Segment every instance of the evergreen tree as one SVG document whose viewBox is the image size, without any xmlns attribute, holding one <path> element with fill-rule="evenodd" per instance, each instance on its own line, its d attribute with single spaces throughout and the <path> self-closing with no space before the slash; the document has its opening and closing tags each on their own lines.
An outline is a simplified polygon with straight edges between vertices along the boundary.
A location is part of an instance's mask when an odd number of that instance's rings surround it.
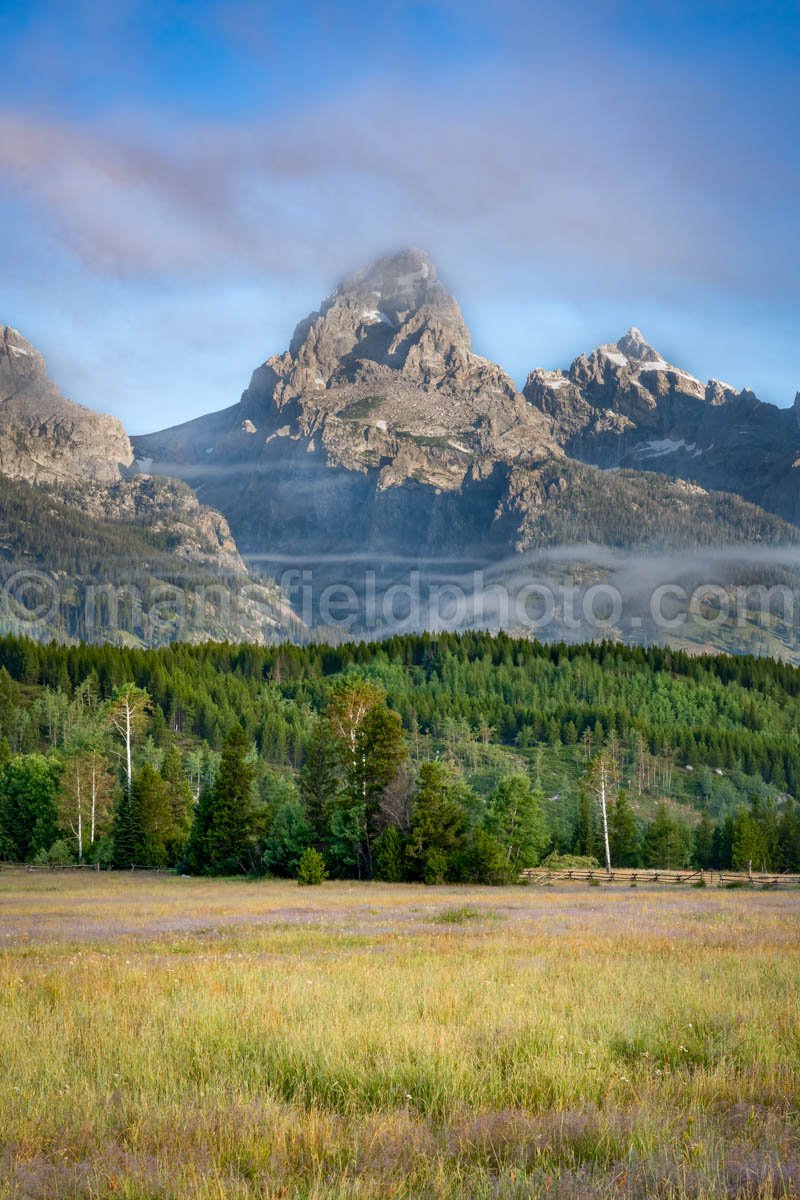
<svg viewBox="0 0 800 1200">
<path fill-rule="evenodd" d="M 600 842 L 597 831 L 596 812 L 590 795 L 586 788 L 582 788 L 580 793 L 576 826 L 573 842 L 573 852 L 577 855 L 597 859 L 600 848 Z"/>
<path fill-rule="evenodd" d="M 645 865 L 653 868 L 678 869 L 687 865 L 691 852 L 691 838 L 686 827 L 681 825 L 672 818 L 666 803 L 662 801 L 658 806 L 654 818 L 645 831 L 643 850 Z"/>
<path fill-rule="evenodd" d="M 352 855 L 352 837 L 357 829 L 356 864 L 358 876 L 370 877 L 373 869 L 373 844 L 378 832 L 376 820 L 383 792 L 396 777 L 407 755 L 400 715 L 386 707 L 384 691 L 369 681 L 350 679 L 335 689 L 328 708 L 326 724 L 331 733 L 342 770 L 342 785 L 336 800 L 336 809 L 344 810 L 338 815 L 334 812 L 331 818 L 331 835 L 341 850 L 349 843 L 348 858 Z"/>
<path fill-rule="evenodd" d="M 707 869 L 713 866 L 715 854 L 714 837 L 715 832 L 713 823 L 707 813 L 703 813 L 694 831 L 693 840 L 693 858 L 695 865 L 703 869 Z"/>
<path fill-rule="evenodd" d="M 549 841 L 549 834 L 541 797 L 533 788 L 527 775 L 515 774 L 501 779 L 489 800 L 486 817 L 486 830 L 492 836 L 504 855 L 511 875 L 516 877 L 523 868 L 535 866 L 540 861 Z"/>
<path fill-rule="evenodd" d="M 402 882 L 406 876 L 405 848 L 402 836 L 396 826 L 390 825 L 378 837 L 374 847 L 376 864 L 375 875 L 377 879 L 386 882 Z"/>
<path fill-rule="evenodd" d="M 174 822 L 169 787 L 158 771 L 148 763 L 144 763 L 134 780 L 130 804 L 132 815 L 132 828 L 134 832 L 134 858 L 137 865 L 155 867 L 163 867 L 169 864 L 169 852 L 174 840 Z"/>
<path fill-rule="evenodd" d="M 249 759 L 249 744 L 242 727 L 237 724 L 232 727 L 223 744 L 219 767 L 213 785 L 202 794 L 193 825 L 187 863 L 193 870 L 209 874 L 237 874 L 252 870 L 255 864 L 253 836 L 254 812 L 253 797 L 254 771 Z"/>
<path fill-rule="evenodd" d="M 781 870 L 792 873 L 800 872 L 800 807 L 791 797 L 786 802 L 780 821 Z"/>
<path fill-rule="evenodd" d="M 325 850 L 329 840 L 331 816 L 339 786 L 339 757 L 330 726 L 324 720 L 316 720 L 300 776 L 300 789 L 308 817 L 313 828 L 318 849 Z"/>
<path fill-rule="evenodd" d="M 161 775 L 165 785 L 170 808 L 170 829 L 165 843 L 169 863 L 174 865 L 180 861 L 185 851 L 191 829 L 193 816 L 193 796 L 191 786 L 183 765 L 181 754 L 177 746 L 171 746 L 166 753 L 161 770 Z"/>
<path fill-rule="evenodd" d="M 722 870 L 730 869 L 732 865 L 733 841 L 735 829 L 735 818 L 734 814 L 728 814 L 724 821 L 715 828 L 713 842 L 713 852 L 714 856 L 712 864 L 715 869 Z"/>
<path fill-rule="evenodd" d="M 468 832 L 465 843 L 450 859 L 449 877 L 458 882 L 495 885 L 508 884 L 519 880 L 519 870 L 510 865 L 506 849 L 482 826 Z"/>
<path fill-rule="evenodd" d="M 428 883 L 442 882 L 448 877 L 454 856 L 463 845 L 467 831 L 467 788 L 463 780 L 453 769 L 440 762 L 427 762 L 420 767 L 418 786 L 412 811 L 406 854 L 413 877 Z"/>
<path fill-rule="evenodd" d="M 763 870 L 771 870 L 765 834 L 753 812 L 743 809 L 735 815 L 731 856 L 732 868 L 737 871 L 745 871 L 749 869 L 757 873 Z"/>
<path fill-rule="evenodd" d="M 279 800 L 273 810 L 264 847 L 264 864 L 267 869 L 283 876 L 295 876 L 299 862 L 307 848 L 313 845 L 315 832 L 296 788 L 292 785 Z"/>
<path fill-rule="evenodd" d="M 296 875 L 298 884 L 302 886 L 321 885 L 327 877 L 327 871 L 324 859 L 314 847 L 308 846 L 298 861 Z"/>
<path fill-rule="evenodd" d="M 126 790 L 119 795 L 114 816 L 112 850 L 111 862 L 114 868 L 122 869 L 141 864 L 136 861 L 142 844 L 142 831 L 138 822 L 138 814 L 132 802 L 132 792 L 130 798 Z"/>
<path fill-rule="evenodd" d="M 621 790 L 609 810 L 609 837 L 612 866 L 624 868 L 637 867 L 640 861 L 639 834 L 635 815 L 625 792 Z"/>
</svg>

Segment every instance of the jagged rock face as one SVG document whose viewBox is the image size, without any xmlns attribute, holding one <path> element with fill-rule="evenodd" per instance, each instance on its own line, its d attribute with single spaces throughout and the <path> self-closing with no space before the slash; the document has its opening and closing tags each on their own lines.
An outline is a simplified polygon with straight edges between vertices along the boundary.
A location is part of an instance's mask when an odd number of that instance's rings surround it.
<svg viewBox="0 0 800 1200">
<path fill-rule="evenodd" d="M 16 330 L 0 325 L 0 470 L 5 475 L 35 483 L 56 483 L 71 480 L 113 481 L 121 477 L 122 470 L 132 462 L 133 454 L 129 439 L 121 423 L 113 417 L 99 414 L 65 399 L 48 377 L 44 359 Z"/>
<path fill-rule="evenodd" d="M 532 406 L 550 418 L 555 438 L 570 457 L 605 468 L 620 467 L 671 474 L 717 491 L 730 491 L 794 523 L 800 523 L 800 425 L 794 412 L 763 403 L 749 390 L 739 392 L 714 378 L 705 383 L 666 361 L 634 328 L 618 341 L 576 358 L 568 372 L 533 370 L 523 392 Z"/>
<path fill-rule="evenodd" d="M 646 422 L 658 422 L 660 407 L 700 401 L 697 381 L 670 367 L 633 329 L 621 343 L 577 360 L 570 373 L 535 372 L 523 398 L 500 367 L 474 354 L 458 305 L 442 286 L 429 259 L 417 250 L 382 260 L 344 283 L 296 331 L 288 350 L 259 366 L 237 406 L 135 441 L 137 459 L 145 470 L 181 476 L 228 518 L 239 548 L 275 576 L 288 567 L 312 568 L 315 595 L 330 584 L 346 584 L 363 593 L 367 571 L 374 571 L 377 593 L 407 579 L 414 566 L 428 579 L 463 573 L 534 548 L 579 541 L 619 546 L 690 546 L 703 540 L 696 531 L 707 525 L 719 542 L 796 540 L 796 532 L 777 519 L 693 485 L 630 472 L 620 476 L 568 461 L 561 447 L 587 433 L 607 432 L 614 443 Z"/>
<path fill-rule="evenodd" d="M 265 369 L 276 377 L 272 397 L 279 410 L 296 401 L 301 410 L 300 423 L 309 429 L 322 426 L 322 440 L 327 444 L 325 427 L 340 419 L 350 424 L 361 419 L 390 457 L 408 457 L 408 446 L 392 445 L 392 439 L 465 439 L 471 449 L 511 458 L 526 454 L 541 456 L 554 450 L 547 422 L 530 411 L 503 369 L 472 352 L 470 335 L 456 301 L 443 287 L 430 260 L 418 250 L 384 259 L 342 284 L 319 310 L 297 326 L 289 351 L 268 361 Z M 339 429 L 329 438 L 332 459 L 347 453 L 348 437 Z M 350 457 L 359 458 L 360 449 L 352 446 Z M 253 390 L 258 394 L 260 379 Z"/>
<path fill-rule="evenodd" d="M 62 500 L 96 517 L 119 524 L 145 526 L 151 534 L 167 536 L 170 544 L 170 553 L 183 560 L 234 575 L 245 574 L 246 570 L 226 520 L 219 512 L 201 505 L 195 494 L 185 483 L 172 479 L 138 474 L 131 478 L 104 484 L 99 482 L 62 487 L 58 491 Z"/>
<path fill-rule="evenodd" d="M 192 490 L 182 481 L 127 471 L 134 455 L 122 423 L 66 400 L 49 378 L 43 358 L 16 330 L 0 326 L 0 474 L 16 482 L 5 484 L 7 502 L 0 545 L 0 579 L 22 566 L 52 573 L 64 604 L 53 623 L 21 625 L 30 636 L 69 637 L 73 628 L 82 636 L 157 641 L 176 637 L 202 639 L 209 636 L 258 641 L 287 635 L 302 636 L 301 625 L 271 584 L 252 585 L 226 520 L 220 513 L 200 503 Z M 148 621 L 147 604 L 130 629 L 83 627 L 76 597 L 86 597 L 96 579 L 102 577 L 102 586 L 139 587 L 142 596 L 163 604 L 163 593 L 183 597 L 168 620 Z M 53 542 L 50 527 L 63 531 L 64 548 Z"/>
<path fill-rule="evenodd" d="M 503 369 L 472 352 L 469 334 L 456 301 L 444 290 L 428 257 L 414 250 L 382 260 L 343 283 L 321 307 L 298 325 L 288 350 L 259 366 L 235 410 L 136 440 L 137 454 L 163 471 L 173 469 L 196 482 L 202 475 L 208 494 L 231 511 L 233 487 L 251 493 L 251 484 L 240 473 L 244 466 L 253 475 L 279 475 L 288 455 L 307 454 L 304 473 L 335 468 L 361 472 L 379 471 L 377 485 L 380 491 L 413 480 L 444 490 L 459 490 L 478 458 L 495 462 L 538 461 L 561 452 L 550 434 L 550 420 L 527 404 Z M 237 478 L 231 487 L 220 479 L 235 463 Z"/>
</svg>

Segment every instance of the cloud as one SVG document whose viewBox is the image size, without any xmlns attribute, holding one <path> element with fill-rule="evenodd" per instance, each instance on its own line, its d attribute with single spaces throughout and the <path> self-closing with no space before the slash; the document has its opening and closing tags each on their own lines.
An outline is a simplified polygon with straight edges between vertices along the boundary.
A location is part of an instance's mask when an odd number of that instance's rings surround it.
<svg viewBox="0 0 800 1200">
<path fill-rule="evenodd" d="M 706 91 L 685 85 L 680 96 L 667 95 L 658 76 L 644 89 L 636 72 L 621 73 L 611 87 L 605 73 L 576 58 L 572 70 L 504 77 L 489 69 L 443 95 L 436 87 L 408 92 L 397 79 L 367 85 L 273 117 L 221 123 L 159 119 L 146 112 L 108 127 L 52 121 L 38 115 L 8 111 L 0 115 L 0 161 L 9 195 L 24 195 L 46 225 L 95 271 L 124 277 L 262 271 L 291 275 L 308 268 L 342 272 L 390 246 L 422 241 L 436 254 L 509 264 L 524 259 L 541 269 L 603 283 L 610 292 L 637 278 L 665 293 L 685 281 L 772 294 L 796 288 L 796 266 L 777 232 L 793 217 L 800 194 L 798 171 L 752 132 L 749 143 L 722 138 Z"/>
</svg>

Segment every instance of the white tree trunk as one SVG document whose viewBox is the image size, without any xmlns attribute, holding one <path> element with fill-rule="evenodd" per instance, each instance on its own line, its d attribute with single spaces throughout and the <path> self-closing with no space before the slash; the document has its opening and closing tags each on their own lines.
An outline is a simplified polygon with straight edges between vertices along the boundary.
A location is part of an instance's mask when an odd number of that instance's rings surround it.
<svg viewBox="0 0 800 1200">
<path fill-rule="evenodd" d="M 92 759 L 91 784 L 91 810 L 90 839 L 91 845 L 94 845 L 96 836 L 96 802 L 97 798 L 96 775 L 96 752 L 92 752 Z"/>
<path fill-rule="evenodd" d="M 77 827 L 78 859 L 79 863 L 83 861 L 83 835 L 81 777 L 80 762 L 76 766 L 76 787 L 77 809 Z"/>
<path fill-rule="evenodd" d="M 132 788 L 132 775 L 131 724 L 131 707 L 130 702 L 126 700 L 125 709 L 125 733 L 126 755 L 127 787 L 128 801 L 130 804 Z"/>
<path fill-rule="evenodd" d="M 604 842 L 606 865 L 607 871 L 611 872 L 611 864 L 608 825 L 606 795 L 606 768 L 604 764 L 600 771 L 600 797 L 603 828 Z"/>
</svg>

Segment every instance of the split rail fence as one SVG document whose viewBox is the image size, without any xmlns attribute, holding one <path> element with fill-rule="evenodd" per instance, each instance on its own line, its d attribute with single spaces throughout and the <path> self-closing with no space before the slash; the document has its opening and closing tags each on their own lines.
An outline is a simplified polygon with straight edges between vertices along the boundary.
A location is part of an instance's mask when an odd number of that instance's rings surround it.
<svg viewBox="0 0 800 1200">
<path fill-rule="evenodd" d="M 535 885 L 543 885 L 560 881 L 579 881 L 593 883 L 656 883 L 694 885 L 736 886 L 769 889 L 800 887 L 800 874 L 753 873 L 725 871 L 627 868 L 613 869 L 609 872 L 602 868 L 550 870 L 543 868 L 529 868 L 521 872 L 521 879 Z"/>
</svg>

